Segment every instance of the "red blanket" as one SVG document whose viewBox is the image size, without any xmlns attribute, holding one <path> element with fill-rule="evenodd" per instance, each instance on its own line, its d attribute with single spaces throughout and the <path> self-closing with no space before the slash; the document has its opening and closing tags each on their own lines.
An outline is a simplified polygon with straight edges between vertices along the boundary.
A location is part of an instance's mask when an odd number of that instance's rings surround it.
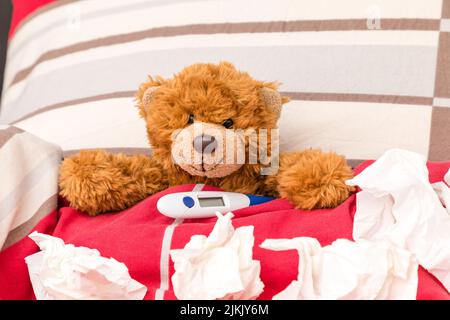
<svg viewBox="0 0 450 320">
<path fill-rule="evenodd" d="M 169 257 L 169 249 L 183 248 L 193 234 L 210 234 L 217 218 L 184 220 L 180 225 L 172 225 L 174 220 L 160 214 L 156 208 L 156 202 L 163 195 L 174 192 L 191 191 L 195 185 L 184 185 L 168 189 L 150 197 L 131 208 L 119 213 L 102 215 L 94 218 L 88 216 L 69 207 L 63 207 L 45 217 L 34 230 L 62 238 L 66 243 L 98 249 L 104 257 L 113 257 L 117 260 L 126 264 L 133 278 L 148 287 L 146 299 L 162 298 L 167 299 L 175 299 L 170 280 L 173 273 L 173 264 Z M 337 208 L 326 210 L 304 211 L 294 209 L 286 200 L 277 200 L 235 211 L 233 221 L 234 227 L 254 225 L 255 235 L 254 258 L 261 261 L 261 277 L 266 289 L 258 299 L 269 299 L 284 288 L 297 277 L 298 256 L 296 251 L 275 252 L 258 248 L 266 238 L 289 238 L 303 236 L 316 237 L 322 245 L 327 245 L 339 238 L 352 239 L 353 218 L 356 207 L 355 195 Z M 24 258 L 38 251 L 38 247 L 28 237 L 0 253 L 0 299 L 35 299 Z M 440 283 L 424 269 L 420 268 L 417 299 L 450 299 L 450 295 Z M 430 182 L 442 181 L 444 175 L 450 167 L 450 162 L 429 164 Z M 372 162 L 367 162 L 356 169 L 357 174 Z M 206 186 L 202 190 L 219 190 L 216 188 Z"/>
</svg>

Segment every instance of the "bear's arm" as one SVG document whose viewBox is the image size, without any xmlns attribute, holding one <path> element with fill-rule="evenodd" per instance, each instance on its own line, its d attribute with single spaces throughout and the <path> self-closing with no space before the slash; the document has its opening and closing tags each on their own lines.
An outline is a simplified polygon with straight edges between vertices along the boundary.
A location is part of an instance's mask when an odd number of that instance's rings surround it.
<svg viewBox="0 0 450 320">
<path fill-rule="evenodd" d="M 353 172 L 351 168 L 347 163 L 344 157 L 332 152 L 326 153 L 319 150 L 311 150 L 299 152 L 280 153 L 279 171 L 276 174 L 267 176 L 265 180 L 260 193 L 288 199 L 296 208 L 309 210 L 310 209 L 327 208 L 336 207 L 347 199 L 354 190 L 354 188 L 346 185 L 345 181 L 353 177 Z"/>
<path fill-rule="evenodd" d="M 128 156 L 121 154 L 111 154 L 101 150 L 83 151 L 64 160 L 61 166 L 59 180 L 60 194 L 67 199 L 72 207 L 93 216 L 105 212 L 122 210 L 135 204 L 150 195 L 160 191 L 168 187 L 167 176 L 161 166 L 150 157 L 142 155 Z"/>
</svg>

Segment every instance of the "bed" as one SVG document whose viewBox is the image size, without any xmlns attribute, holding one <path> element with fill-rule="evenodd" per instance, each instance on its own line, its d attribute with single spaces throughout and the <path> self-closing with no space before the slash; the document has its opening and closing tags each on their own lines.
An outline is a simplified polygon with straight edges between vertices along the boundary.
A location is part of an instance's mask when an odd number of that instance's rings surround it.
<svg viewBox="0 0 450 320">
<path fill-rule="evenodd" d="M 153 196 L 123 213 L 103 215 L 94 219 L 72 209 L 58 196 L 57 171 L 61 159 L 80 150 L 101 148 L 113 152 L 152 154 L 146 138 L 144 123 L 134 107 L 134 92 L 149 74 L 169 77 L 186 65 L 197 62 L 216 62 L 227 60 L 261 80 L 280 80 L 280 90 L 292 100 L 284 107 L 280 120 L 281 152 L 316 147 L 344 154 L 356 172 L 360 172 L 381 155 L 393 148 L 405 149 L 421 155 L 429 161 L 430 182 L 441 182 L 450 165 L 450 0 L 378 1 L 378 6 L 367 0 L 323 1 L 252 1 L 190 0 L 186 1 L 102 0 L 86 1 L 14 0 L 0 108 L 0 162 L 0 176 L 5 177 L 0 185 L 0 299 L 35 299 L 23 258 L 37 251 L 37 246 L 26 236 L 34 230 L 63 238 L 66 242 L 99 249 L 104 254 L 125 262 L 133 276 L 148 287 L 146 299 L 175 299 L 169 276 L 175 271 L 170 261 L 161 269 L 161 261 L 171 260 L 161 249 L 168 229 L 174 228 L 171 220 L 152 211 L 156 202 L 164 193 Z M 297 212 L 283 199 L 268 207 L 253 207 L 236 212 L 236 225 L 278 223 L 279 231 L 255 233 L 256 244 L 268 237 L 312 236 L 326 246 L 338 238 L 352 239 L 352 221 L 356 208 L 355 194 L 338 208 L 314 213 L 314 218 L 307 212 Z M 295 278 L 296 254 L 287 253 L 279 270 L 273 270 L 269 262 L 278 255 L 258 248 L 254 253 L 261 261 L 263 279 L 267 288 L 259 298 L 269 299 Z M 182 248 L 193 234 L 208 234 L 214 226 L 214 219 L 200 221 L 186 221 L 176 228 L 169 249 Z M 426 269 L 420 267 L 417 299 L 449 299 L 449 293 Z M 13 270 L 18 274 L 17 280 L 6 276 Z M 145 242 L 148 234 L 155 235 L 151 242 Z M 183 186 L 184 190 L 191 190 L 195 186 Z M 287 227 L 288 219 L 296 228 Z"/>
</svg>

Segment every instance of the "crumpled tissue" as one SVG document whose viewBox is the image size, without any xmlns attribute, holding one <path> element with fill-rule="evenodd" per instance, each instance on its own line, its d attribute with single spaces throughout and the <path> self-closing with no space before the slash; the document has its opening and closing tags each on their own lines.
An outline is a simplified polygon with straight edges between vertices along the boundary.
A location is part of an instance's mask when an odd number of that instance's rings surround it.
<svg viewBox="0 0 450 320">
<path fill-rule="evenodd" d="M 183 249 L 170 250 L 170 254 L 174 264 L 175 272 L 172 277 L 172 283 L 176 297 L 181 300 L 188 299 L 208 300 L 215 299 L 255 299 L 262 293 L 264 285 L 260 279 L 260 262 L 252 258 L 254 241 L 253 226 L 245 226 L 234 229 L 231 222 L 233 216 L 231 212 L 224 215 L 216 213 L 218 219 L 212 231 L 208 237 L 201 235 L 194 235 Z"/>
<path fill-rule="evenodd" d="M 358 186 L 363 190 L 356 194 L 357 209 L 354 218 L 353 238 L 356 240 L 361 239 L 376 241 L 388 241 L 414 254 L 420 264 L 440 280 L 448 291 L 450 287 L 450 215 L 444 207 L 429 181 L 426 159 L 422 155 L 404 150 L 394 149 L 388 151 L 375 162 L 354 178 L 346 182 L 350 185 Z M 434 188 L 442 191 L 441 196 L 442 202 L 448 202 L 448 188 L 442 184 L 437 184 Z"/>
<path fill-rule="evenodd" d="M 25 260 L 28 266 L 29 273 L 35 295 L 38 300 L 84 300 L 97 299 L 105 300 L 109 299 L 120 300 L 140 300 L 144 298 L 147 290 L 145 286 L 131 278 L 126 265 L 112 258 L 109 259 L 101 256 L 98 250 L 82 247 L 77 247 L 71 244 L 65 244 L 62 239 L 44 234 L 35 231 L 28 236 L 40 247 L 41 251 L 26 257 Z"/>
<path fill-rule="evenodd" d="M 328 246 L 322 247 L 316 238 L 302 237 L 290 239 L 267 239 L 261 244 L 262 248 L 278 251 L 296 249 L 299 255 L 298 278 L 290 283 L 285 289 L 274 296 L 273 300 L 280 300 L 327 299 L 331 300 L 342 299 L 415 299 L 418 281 L 418 265 L 413 255 L 407 251 L 396 247 L 386 242 L 372 242 L 363 240 L 356 242 L 340 238 Z"/>
</svg>

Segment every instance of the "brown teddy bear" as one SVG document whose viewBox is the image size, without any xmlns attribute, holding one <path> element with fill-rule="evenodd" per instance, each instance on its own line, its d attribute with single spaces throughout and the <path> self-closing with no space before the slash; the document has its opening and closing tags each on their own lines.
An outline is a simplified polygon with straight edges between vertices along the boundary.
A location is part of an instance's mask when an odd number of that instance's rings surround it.
<svg viewBox="0 0 450 320">
<path fill-rule="evenodd" d="M 288 199 L 297 208 L 306 209 L 334 207 L 346 200 L 354 189 L 344 183 L 352 176 L 352 171 L 343 157 L 331 152 L 327 153 L 312 149 L 303 151 L 278 154 L 276 130 L 282 104 L 289 100 L 277 92 L 277 83 L 256 81 L 246 73 L 238 71 L 228 61 L 217 64 L 195 64 L 187 67 L 171 79 L 151 78 L 140 87 L 136 95 L 138 108 L 147 125 L 147 132 L 152 152 L 152 157 L 142 155 L 132 156 L 110 154 L 101 150 L 83 151 L 64 160 L 60 170 L 60 194 L 70 202 L 71 206 L 92 215 L 110 211 L 118 211 L 131 206 L 143 199 L 170 186 L 192 183 L 201 183 L 217 186 L 227 191 L 275 196 Z"/>
</svg>

